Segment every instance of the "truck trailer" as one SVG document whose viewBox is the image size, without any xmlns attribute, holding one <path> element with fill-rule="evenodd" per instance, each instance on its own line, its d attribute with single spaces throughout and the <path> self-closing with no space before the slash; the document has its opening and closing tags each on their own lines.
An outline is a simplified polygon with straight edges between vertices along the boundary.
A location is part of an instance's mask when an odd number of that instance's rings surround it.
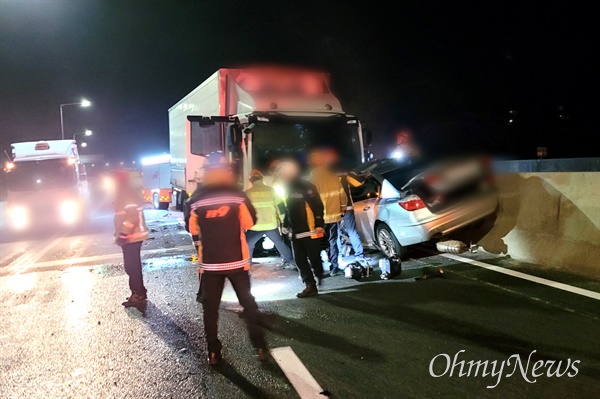
<svg viewBox="0 0 600 399">
<path fill-rule="evenodd" d="M 4 169 L 7 179 L 7 209 L 9 226 L 16 230 L 47 227 L 54 228 L 61 225 L 66 226 L 74 226 L 84 221 L 87 215 L 88 205 L 88 196 L 87 177 L 84 163 L 80 163 L 77 145 L 75 140 L 51 140 L 47 141 L 11 143 L 12 150 L 11 161 L 7 163 Z"/>
<path fill-rule="evenodd" d="M 202 167 L 208 154 L 220 152 L 234 164 L 245 181 L 251 169 L 256 168 L 265 172 L 273 160 L 292 156 L 302 162 L 306 160 L 307 153 L 313 146 L 327 146 L 336 148 L 345 166 L 351 167 L 363 162 L 369 158 L 370 132 L 363 131 L 360 120 L 345 113 L 339 101 L 331 91 L 329 74 L 301 69 L 273 67 L 255 67 L 243 69 L 219 69 L 195 89 L 169 109 L 169 123 L 171 166 L 171 182 L 176 206 L 180 210 L 184 201 L 202 178 Z"/>
</svg>

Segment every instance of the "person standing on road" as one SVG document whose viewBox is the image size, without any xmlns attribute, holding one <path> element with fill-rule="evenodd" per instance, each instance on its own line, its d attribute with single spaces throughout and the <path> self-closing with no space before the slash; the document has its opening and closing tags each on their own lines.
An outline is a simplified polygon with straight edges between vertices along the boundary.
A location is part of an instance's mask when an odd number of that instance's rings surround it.
<svg viewBox="0 0 600 399">
<path fill-rule="evenodd" d="M 183 214 L 185 227 L 186 231 L 190 232 L 190 227 L 189 222 L 191 214 L 191 205 L 196 201 L 199 194 L 201 193 L 202 183 L 204 175 L 204 165 L 207 161 L 203 157 L 202 166 L 194 171 L 194 180 L 196 184 L 196 188 L 188 199 L 183 202 Z M 202 297 L 201 280 L 202 274 L 200 268 L 198 271 L 198 281 L 199 279 L 198 291 L 196 295 L 196 301 L 202 303 Z M 199 238 L 197 235 L 192 234 L 192 242 L 196 251 L 198 250 Z"/>
<path fill-rule="evenodd" d="M 339 154 L 335 149 L 330 149 L 325 152 L 325 164 L 328 169 L 337 175 L 341 183 L 347 198 L 347 205 L 342 217 L 342 224 L 347 235 L 350 241 L 351 246 L 354 251 L 355 260 L 368 266 L 368 260 L 365 256 L 361 238 L 358 233 L 357 228 L 352 198 L 350 190 L 350 182 L 352 178 L 348 176 L 348 170 L 339 164 Z M 338 237 L 338 248 L 341 253 L 341 241 Z"/>
<path fill-rule="evenodd" d="M 343 274 L 340 269 L 338 260 L 339 252 L 338 242 L 339 236 L 339 227 L 342 219 L 342 215 L 346 210 L 348 200 L 339 178 L 326 167 L 325 163 L 324 150 L 318 150 L 311 153 L 310 159 L 313 169 L 311 179 L 319 194 L 324 208 L 325 235 L 326 239 L 327 253 L 330 264 L 330 276 L 335 276 Z"/>
<path fill-rule="evenodd" d="M 259 360 L 263 361 L 270 358 L 263 330 L 260 325 L 258 306 L 250 291 L 250 256 L 244 231 L 251 228 L 256 223 L 256 212 L 244 192 L 235 187 L 235 178 L 229 166 L 220 154 L 209 154 L 205 172 L 203 186 L 191 207 L 190 222 L 190 232 L 198 237 L 198 263 L 202 274 L 201 283 L 205 333 L 209 354 L 208 363 L 214 366 L 222 359 L 222 345 L 218 338 L 218 320 L 221 298 L 226 278 L 230 281 L 241 305 L 244 309 L 244 317 L 252 344 L 257 350 Z"/>
<path fill-rule="evenodd" d="M 250 175 L 249 179 L 253 186 L 246 190 L 246 194 L 250 200 L 256 211 L 257 217 L 257 221 L 255 225 L 246 232 L 250 256 L 252 256 L 256 243 L 264 236 L 270 239 L 274 244 L 283 259 L 283 263 L 279 266 L 275 267 L 275 270 L 281 270 L 287 267 L 296 269 L 291 250 L 284 241 L 279 230 L 279 226 L 285 215 L 285 206 L 273 188 L 264 184 L 263 179 L 263 174 L 257 170 L 253 170 Z"/>
<path fill-rule="evenodd" d="M 141 256 L 141 248 L 143 241 L 148 238 L 148 232 L 142 207 L 141 195 L 132 187 L 127 171 L 119 170 L 114 174 L 116 193 L 114 207 L 115 242 L 122 248 L 125 270 L 129 277 L 129 286 L 131 291 L 131 295 L 122 305 L 126 307 L 139 307 L 146 305 L 147 295 L 147 291 L 144 285 L 143 280 Z"/>
<path fill-rule="evenodd" d="M 191 205 L 196 202 L 198 198 L 201 193 L 201 185 L 199 181 L 197 181 L 197 186 L 192 194 L 183 204 L 183 211 L 185 227 L 188 232 L 190 232 L 190 226 L 189 222 L 191 215 Z M 201 303 L 202 297 L 201 280 L 202 274 L 200 270 L 198 270 L 198 278 L 199 282 L 198 291 L 196 295 L 196 301 Z M 197 253 L 199 242 L 199 238 L 196 234 L 192 234 L 192 242 Z"/>
<path fill-rule="evenodd" d="M 318 295 L 317 282 L 320 286 L 323 275 L 323 268 L 320 254 L 321 248 L 321 241 L 324 235 L 323 205 L 316 188 L 314 185 L 301 179 L 299 166 L 296 162 L 285 161 L 278 166 L 277 173 L 287 185 L 287 211 L 284 226 L 286 230 L 291 230 L 292 244 L 295 262 L 299 269 L 302 280 L 305 285 L 305 289 L 297 295 L 298 299 Z"/>
</svg>

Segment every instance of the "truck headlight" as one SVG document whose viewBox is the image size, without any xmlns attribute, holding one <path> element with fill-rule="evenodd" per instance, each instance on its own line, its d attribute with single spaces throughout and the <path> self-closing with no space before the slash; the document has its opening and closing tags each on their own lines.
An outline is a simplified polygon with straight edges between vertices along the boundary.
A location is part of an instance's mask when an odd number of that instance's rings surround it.
<svg viewBox="0 0 600 399">
<path fill-rule="evenodd" d="M 115 183 L 114 179 L 108 176 L 104 176 L 102 179 L 102 186 L 105 192 L 109 194 L 112 194 L 115 190 Z"/>
<path fill-rule="evenodd" d="M 8 209 L 8 214 L 11 221 L 12 225 L 15 229 L 21 229 L 26 228 L 29 224 L 29 213 L 28 209 L 22 206 L 15 206 Z"/>
<path fill-rule="evenodd" d="M 64 200 L 60 205 L 60 213 L 61 219 L 64 223 L 68 224 L 72 224 L 79 219 L 80 206 L 78 202 L 73 200 Z"/>
</svg>

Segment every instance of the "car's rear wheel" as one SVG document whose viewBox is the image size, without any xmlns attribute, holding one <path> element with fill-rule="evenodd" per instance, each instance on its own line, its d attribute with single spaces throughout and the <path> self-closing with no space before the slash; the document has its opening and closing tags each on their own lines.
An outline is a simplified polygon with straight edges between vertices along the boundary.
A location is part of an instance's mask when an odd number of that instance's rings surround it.
<svg viewBox="0 0 600 399">
<path fill-rule="evenodd" d="M 398 256 L 402 259 L 406 258 L 408 254 L 408 249 L 400 244 L 391 230 L 387 225 L 383 224 L 377 227 L 377 243 L 380 250 L 388 257 Z"/>
</svg>

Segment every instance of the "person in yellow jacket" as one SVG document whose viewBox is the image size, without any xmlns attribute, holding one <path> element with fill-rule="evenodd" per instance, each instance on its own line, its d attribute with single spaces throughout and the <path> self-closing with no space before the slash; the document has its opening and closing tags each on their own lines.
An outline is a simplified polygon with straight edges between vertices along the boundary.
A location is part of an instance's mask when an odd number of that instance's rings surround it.
<svg viewBox="0 0 600 399">
<path fill-rule="evenodd" d="M 279 270 L 286 268 L 291 268 L 296 269 L 291 250 L 284 241 L 279 231 L 279 227 L 285 215 L 285 205 L 274 189 L 264 184 L 263 179 L 263 174 L 257 170 L 253 170 L 249 177 L 252 187 L 246 190 L 246 194 L 250 200 L 256 211 L 257 217 L 257 221 L 255 225 L 245 233 L 249 249 L 251 255 L 258 241 L 264 236 L 270 239 L 273 243 L 283 259 L 283 263 L 274 269 Z"/>
<path fill-rule="evenodd" d="M 131 291 L 131 295 L 122 305 L 126 307 L 138 307 L 146 305 L 147 291 L 143 282 L 141 255 L 141 248 L 143 241 L 148 238 L 148 229 L 146 225 L 143 211 L 141 195 L 132 187 L 129 177 L 126 171 L 119 170 L 115 173 L 116 193 L 114 204 L 115 216 L 114 214 L 115 236 L 115 242 L 122 248 L 125 270 L 129 277 L 129 286 Z"/>
<path fill-rule="evenodd" d="M 330 276 L 334 276 L 343 274 L 340 269 L 338 259 L 339 253 L 338 240 L 340 223 L 343 215 L 347 207 L 348 199 L 339 177 L 328 169 L 325 163 L 324 155 L 322 151 L 313 151 L 310 157 L 310 161 L 313 168 L 311 176 L 311 182 L 315 185 L 323 203 L 324 209 L 325 237 L 328 257 L 330 264 Z"/>
</svg>

